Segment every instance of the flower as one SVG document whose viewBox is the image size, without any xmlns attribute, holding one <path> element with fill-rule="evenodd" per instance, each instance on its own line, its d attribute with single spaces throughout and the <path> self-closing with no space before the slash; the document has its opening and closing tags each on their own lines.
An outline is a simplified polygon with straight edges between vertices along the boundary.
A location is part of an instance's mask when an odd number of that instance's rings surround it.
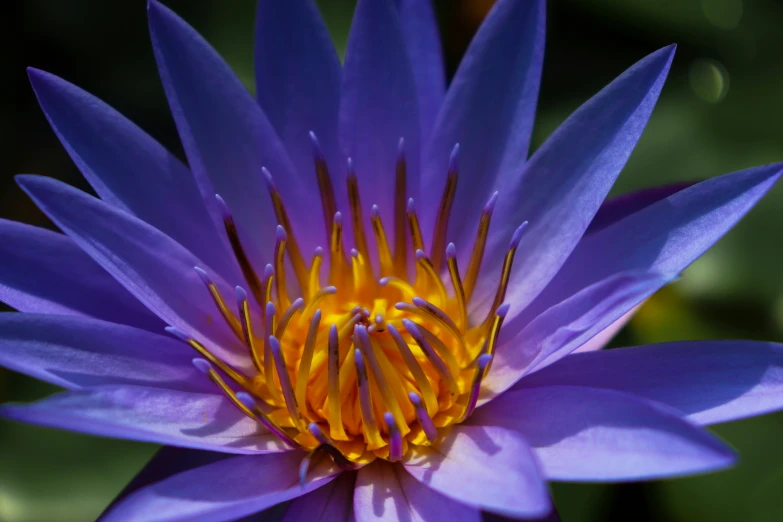
<svg viewBox="0 0 783 522">
<path fill-rule="evenodd" d="M 189 163 L 188 169 L 137 127 L 100 101 L 55 76 L 31 68 L 32 84 L 52 127 L 101 199 L 47 178 L 20 175 L 19 184 L 67 236 L 11 222 L 1 222 L 0 299 L 21 311 L 0 316 L 0 364 L 69 389 L 31 405 L 4 405 L 2 416 L 51 427 L 169 445 L 157 457 L 104 516 L 106 520 L 233 520 L 292 499 L 285 519 L 355 519 L 479 520 L 482 510 L 519 518 L 545 517 L 552 509 L 546 480 L 609 481 L 649 479 L 722 469 L 735 461 L 731 449 L 699 426 L 773 411 L 783 406 L 783 349 L 779 344 L 741 341 L 690 342 L 597 351 L 635 308 L 689 265 L 741 218 L 781 176 L 781 164 L 750 169 L 683 187 L 665 187 L 603 202 L 647 122 L 673 58 L 674 47 L 663 48 L 638 62 L 576 111 L 528 160 L 527 153 L 541 70 L 544 34 L 544 2 L 500 0 L 482 25 L 447 91 L 431 7 L 422 0 L 359 0 L 342 67 L 315 7 L 307 0 L 259 2 L 256 53 L 257 101 L 251 97 L 212 48 L 175 14 L 153 0 L 148 8 L 155 57 Z"/>
</svg>

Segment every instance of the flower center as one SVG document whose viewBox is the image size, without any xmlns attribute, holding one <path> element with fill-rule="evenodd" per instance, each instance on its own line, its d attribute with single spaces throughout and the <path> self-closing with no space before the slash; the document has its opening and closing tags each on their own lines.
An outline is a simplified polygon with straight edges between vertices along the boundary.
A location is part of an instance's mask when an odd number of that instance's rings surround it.
<svg viewBox="0 0 783 522">
<path fill-rule="evenodd" d="M 346 252 L 343 243 L 343 215 L 338 213 L 326 163 L 313 134 L 315 166 L 329 241 L 328 251 L 318 247 L 307 264 L 297 244 L 282 200 L 269 172 L 263 170 L 279 224 L 273 261 L 259 278 L 245 253 L 228 207 L 219 196 L 225 225 L 234 253 L 252 294 L 237 286 L 237 314 L 232 310 L 206 272 L 196 268 L 222 316 L 247 349 L 254 364 L 254 375 L 244 374 L 213 355 L 199 341 L 172 327 L 169 331 L 184 339 L 202 356 L 193 363 L 208 375 L 243 413 L 256 420 L 292 448 L 326 452 L 342 467 L 349 468 L 380 458 L 397 462 L 408 452 L 435 442 L 444 428 L 464 420 L 475 409 L 482 379 L 487 374 L 507 307 L 502 304 L 523 224 L 515 233 L 505 258 L 495 297 L 486 316 L 477 320 L 468 315 L 468 303 L 476 286 L 497 192 L 484 207 L 467 270 L 461 273 L 457 263 L 455 246 L 445 242 L 449 216 L 457 186 L 456 146 L 452 155 L 428 256 L 413 199 L 406 199 L 406 163 L 401 140 L 396 172 L 393 249 L 375 204 L 370 212 L 372 233 L 365 231 L 357 178 L 349 162 L 347 189 L 355 247 Z M 294 299 L 288 290 L 296 286 L 302 296 Z M 223 376 L 235 384 L 229 387 Z M 286 259 L 292 268 L 287 274 Z"/>
</svg>

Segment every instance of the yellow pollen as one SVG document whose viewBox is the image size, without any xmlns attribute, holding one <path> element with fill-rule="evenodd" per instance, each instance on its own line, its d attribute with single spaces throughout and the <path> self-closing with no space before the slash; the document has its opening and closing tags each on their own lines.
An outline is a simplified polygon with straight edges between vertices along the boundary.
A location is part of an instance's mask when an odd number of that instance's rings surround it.
<svg viewBox="0 0 783 522">
<path fill-rule="evenodd" d="M 273 209 L 279 222 L 272 257 L 259 278 L 245 252 L 228 207 L 218 197 L 228 237 L 251 296 L 237 286 L 236 308 L 228 306 L 205 270 L 196 269 L 221 316 L 246 348 L 249 362 L 242 371 L 220 359 L 197 340 L 174 328 L 168 330 L 188 343 L 203 358 L 194 361 L 238 409 L 289 446 L 309 452 L 303 464 L 304 473 L 316 452 L 328 454 L 341 468 L 350 469 L 378 458 L 395 461 L 438 441 L 446 427 L 463 421 L 475 409 L 482 382 L 489 375 L 507 305 L 503 304 L 522 227 L 518 229 L 505 256 L 488 317 L 470 318 L 467 307 L 475 290 L 487 240 L 495 194 L 482 213 L 467 269 L 462 279 L 454 244 L 447 244 L 448 221 L 455 200 L 457 177 L 455 146 L 434 226 L 431 251 L 427 252 L 414 201 L 407 198 L 407 169 L 401 140 L 393 200 L 393 246 L 389 241 L 376 204 L 370 214 L 374 244 L 367 243 L 358 180 L 350 163 L 346 189 L 350 220 L 345 222 L 338 209 L 326 162 L 313 134 L 315 173 L 321 197 L 328 248 L 317 248 L 309 261 L 302 256 L 283 200 L 268 172 L 264 171 Z M 345 238 L 353 236 L 356 245 L 343 245 Z M 352 234 L 344 235 L 343 226 L 351 226 Z M 320 268 L 329 267 L 322 281 Z M 223 376 L 234 383 L 229 387 Z"/>
</svg>

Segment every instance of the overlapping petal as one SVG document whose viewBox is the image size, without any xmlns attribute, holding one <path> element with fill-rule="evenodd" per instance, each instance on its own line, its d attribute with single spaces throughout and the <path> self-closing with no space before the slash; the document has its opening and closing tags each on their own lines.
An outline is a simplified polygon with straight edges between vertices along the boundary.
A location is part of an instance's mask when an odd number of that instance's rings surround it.
<svg viewBox="0 0 783 522">
<path fill-rule="evenodd" d="M 341 78 L 341 64 L 324 23 L 313 0 L 259 0 L 257 9 L 254 57 L 257 99 L 264 113 L 284 144 L 300 178 L 315 181 L 311 142 L 308 134 L 311 130 L 317 135 L 328 164 L 338 170 L 341 166 L 337 137 Z"/>
<path fill-rule="evenodd" d="M 354 487 L 356 480 L 356 474 L 351 472 L 345 472 L 327 484 L 306 495 L 298 497 L 292 501 L 279 522 L 308 522 L 317 521 L 352 522 L 356 520 L 353 509 L 353 501 Z"/>
<path fill-rule="evenodd" d="M 354 497 L 354 508 L 357 522 L 386 521 L 428 522 L 434 520 L 447 520 L 457 522 L 478 522 L 482 519 L 480 511 L 444 496 L 414 479 L 401 465 L 381 461 L 377 461 L 359 470 Z"/>
<path fill-rule="evenodd" d="M 573 113 L 533 155 L 522 173 L 503 187 L 503 196 L 498 201 L 495 220 L 501 224 L 491 235 L 486 252 L 487 270 L 479 282 L 484 294 L 475 293 L 476 300 L 491 295 L 493 285 L 489 282 L 498 276 L 493 268 L 499 267 L 509 238 L 518 224 L 525 220 L 531 223 L 522 238 L 519 249 L 527 254 L 516 261 L 506 298 L 521 309 L 527 306 L 557 273 L 581 238 L 630 155 L 645 126 L 664 83 L 674 52 L 674 45 L 655 52 L 635 64 Z"/>
<path fill-rule="evenodd" d="M 363 206 L 378 204 L 386 227 L 393 227 L 393 207 L 395 180 L 395 166 L 398 155 L 398 141 L 404 137 L 408 171 L 407 192 L 410 197 L 417 198 L 419 189 L 420 144 L 416 86 L 398 14 L 392 0 L 358 0 L 346 51 L 340 109 L 340 140 L 344 154 L 352 158 L 357 174 Z M 341 176 L 334 185 L 344 186 Z"/>
<path fill-rule="evenodd" d="M 203 521 L 217 522 L 230 521 L 261 511 L 268 507 L 306 494 L 324 485 L 334 478 L 338 472 L 334 467 L 322 463 L 310 469 L 305 486 L 300 485 L 298 470 L 302 455 L 298 451 L 270 455 L 233 457 L 192 469 L 173 476 L 139 490 L 124 499 L 103 518 L 105 522 L 132 520 Z"/>
<path fill-rule="evenodd" d="M 83 317 L 24 313 L 2 313 L 0 317 L 0 364 L 5 367 L 69 389 L 74 389 L 113 384 L 126 384 L 191 391 L 212 391 L 215 387 L 192 366 L 193 351 L 183 342 L 132 327 Z"/>
<path fill-rule="evenodd" d="M 231 208 L 249 257 L 259 272 L 270 259 L 277 224 L 261 169 L 266 166 L 274 177 L 288 207 L 298 239 L 309 250 L 322 241 L 318 227 L 297 227 L 297 222 L 304 224 L 310 215 L 318 215 L 319 203 L 313 190 L 306 190 L 282 143 L 258 104 L 212 47 L 191 27 L 170 10 L 154 0 L 150 0 L 148 7 L 150 31 L 160 74 L 189 163 L 204 198 L 211 199 L 218 192 Z"/>
<path fill-rule="evenodd" d="M 67 236 L 26 224 L 0 219 L 0 301 L 22 312 L 84 316 L 130 325 L 159 333 L 164 325 L 161 320 L 148 310 Z"/>
<path fill-rule="evenodd" d="M 273 435 L 260 429 L 259 424 L 243 414 L 222 395 L 189 392 L 128 385 L 117 385 L 65 392 L 28 405 L 5 404 L 0 409 L 0 416 L 28 423 L 105 437 L 126 439 L 237 454 L 253 454 L 285 451 L 289 449 Z"/>
<path fill-rule="evenodd" d="M 89 255 L 111 274 L 140 301 L 168 324 L 179 328 L 197 337 L 215 353 L 236 360 L 235 352 L 246 352 L 222 320 L 211 321 L 217 312 L 203 283 L 193 269 L 194 265 L 209 268 L 182 246 L 161 232 L 138 219 L 56 180 L 37 176 L 18 176 L 18 182 L 44 212 Z M 214 280 L 224 295 L 232 295 L 230 287 L 216 276 Z"/>
<path fill-rule="evenodd" d="M 612 350 L 602 353 L 575 354 L 526 378 L 517 385 L 524 388 L 546 385 L 571 385 L 618 390 L 668 404 L 686 413 L 691 420 L 700 424 L 720 423 L 783 409 L 783 344 L 748 341 L 692 341 L 667 343 Z"/>
<path fill-rule="evenodd" d="M 145 132 L 102 101 L 54 75 L 31 68 L 27 71 L 42 109 L 61 142 L 87 180 L 103 200 L 137 217 L 162 231 L 193 252 L 225 277 L 235 279 L 238 273 L 226 241 L 218 232 L 209 214 L 192 175 L 186 167 Z M 211 198 L 209 202 L 216 218 L 219 214 Z"/>
<path fill-rule="evenodd" d="M 515 431 L 529 443 L 540 461 L 543 473 L 550 480 L 577 481 L 618 481 L 651 479 L 719 470 L 731 465 L 736 458 L 731 450 L 717 438 L 683 418 L 679 412 L 654 402 L 617 391 L 576 386 L 538 386 L 534 388 L 520 388 L 506 393 L 491 403 L 477 410 L 469 422 L 475 425 L 499 426 Z"/>
<path fill-rule="evenodd" d="M 470 45 L 450 85 L 433 130 L 432 139 L 424 154 L 422 178 L 422 194 L 437 201 L 444 188 L 450 152 L 456 143 L 460 144 L 460 176 L 453 206 L 459 211 L 452 213 L 448 237 L 459 246 L 467 246 L 475 229 L 480 211 L 491 193 L 519 175 L 527 157 L 537 101 L 543 60 L 545 29 L 545 9 L 543 0 L 524 1 L 502 0 L 495 4 Z M 431 232 L 438 206 L 434 204 L 422 208 L 422 221 L 426 234 Z"/>
<path fill-rule="evenodd" d="M 477 508 L 508 516 L 523 518 L 542 517 L 549 513 L 552 507 L 547 489 L 539 472 L 537 461 L 526 441 L 519 433 L 497 426 L 460 425 L 454 427 L 436 446 L 423 447 L 418 451 L 409 455 L 403 462 L 406 470 L 415 478 L 427 486 L 458 502 Z"/>
</svg>

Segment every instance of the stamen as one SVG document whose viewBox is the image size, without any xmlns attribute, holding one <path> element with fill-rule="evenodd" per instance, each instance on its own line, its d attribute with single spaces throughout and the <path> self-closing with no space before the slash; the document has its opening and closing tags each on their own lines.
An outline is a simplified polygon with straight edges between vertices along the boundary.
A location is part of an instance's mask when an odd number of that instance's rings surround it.
<svg viewBox="0 0 783 522">
<path fill-rule="evenodd" d="M 267 264 L 264 270 L 262 283 L 263 295 L 263 310 L 265 310 L 268 304 L 272 299 L 272 288 L 274 281 L 274 270 L 271 264 Z"/>
<path fill-rule="evenodd" d="M 329 279 L 330 283 L 339 287 L 342 280 L 344 257 L 342 242 L 342 213 L 336 212 L 332 221 L 330 240 L 330 272 Z"/>
<path fill-rule="evenodd" d="M 236 259 L 247 282 L 251 291 L 259 304 L 263 302 L 262 296 L 261 283 L 251 264 L 239 238 L 235 223 L 228 207 L 222 197 L 217 194 L 215 196 L 224 222 L 224 226 L 230 243 Z"/>
<path fill-rule="evenodd" d="M 276 278 L 275 277 L 277 298 L 278 304 L 281 309 L 286 309 L 290 306 L 291 302 L 288 295 L 285 274 L 285 251 L 287 243 L 287 234 L 284 228 L 278 224 L 276 231 L 276 240 L 274 254 Z"/>
<path fill-rule="evenodd" d="M 407 210 L 407 216 L 409 224 L 411 239 L 413 245 L 414 251 L 419 250 L 424 250 L 424 243 L 417 214 L 414 200 L 411 197 L 408 201 Z"/>
<path fill-rule="evenodd" d="M 437 430 L 427 410 L 421 400 L 420 396 L 414 392 L 410 392 L 409 397 L 415 409 L 418 422 L 430 442 L 434 442 L 437 438 L 438 434 Z"/>
<path fill-rule="evenodd" d="M 458 317 L 459 321 L 459 326 L 464 329 L 468 329 L 467 306 L 465 293 L 459 273 L 456 257 L 456 248 L 454 243 L 449 243 L 446 249 L 447 264 L 453 289 L 454 289 L 459 313 Z"/>
<path fill-rule="evenodd" d="M 316 423 L 310 423 L 308 428 L 313 437 L 321 444 L 317 450 L 323 450 L 331 456 L 337 466 L 344 470 L 356 469 L 357 465 L 345 458 L 333 442 L 327 437 Z"/>
<path fill-rule="evenodd" d="M 340 440 L 350 440 L 345 432 L 342 420 L 342 410 L 340 398 L 339 371 L 339 367 L 340 363 L 338 333 L 337 327 L 334 324 L 330 327 L 328 341 L 328 382 L 327 405 L 330 430 L 331 437 Z"/>
<path fill-rule="evenodd" d="M 222 361 L 215 356 L 200 343 L 192 337 L 177 327 L 167 326 L 165 329 L 166 332 L 178 338 L 189 345 L 208 361 L 219 369 L 240 386 L 246 389 L 251 389 L 252 383 L 250 379 Z"/>
<path fill-rule="evenodd" d="M 428 329 L 421 325 L 417 325 L 419 332 L 423 335 L 425 340 L 431 345 L 444 361 L 454 377 L 460 375 L 460 367 L 455 356 L 442 340 Z"/>
<path fill-rule="evenodd" d="M 406 298 L 411 299 L 417 295 L 415 289 L 411 286 L 404 280 L 396 277 L 390 276 L 392 277 L 384 277 L 379 280 L 379 285 L 382 287 L 389 286 L 397 289 L 401 291 Z"/>
<path fill-rule="evenodd" d="M 372 405 L 368 377 L 361 350 L 357 348 L 354 351 L 354 362 L 356 367 L 358 391 L 360 402 L 360 407 L 365 439 L 368 449 L 376 449 L 382 447 L 384 443 L 380 436 L 374 415 Z"/>
<path fill-rule="evenodd" d="M 441 309 L 430 302 L 418 297 L 414 297 L 412 301 L 414 305 L 420 309 L 425 311 L 428 315 L 456 337 L 464 353 L 467 354 L 467 346 L 463 335 L 457 326 L 449 316 Z"/>
<path fill-rule="evenodd" d="M 427 358 L 432 364 L 440 375 L 446 384 L 452 397 L 454 398 L 460 393 L 454 376 L 447 365 L 436 352 L 428 341 L 427 341 L 417 325 L 408 319 L 403 319 L 402 322 L 405 328 L 424 353 Z"/>
<path fill-rule="evenodd" d="M 326 233 L 328 238 L 332 228 L 333 218 L 338 210 L 329 172 L 327 166 L 326 161 L 319 142 L 315 134 L 311 131 L 309 134 L 313 148 L 313 152 L 316 175 L 322 203 L 323 217 L 326 228 Z"/>
<path fill-rule="evenodd" d="M 407 257 L 406 225 L 407 183 L 407 169 L 404 151 L 404 139 L 400 138 L 398 146 L 398 156 L 396 164 L 395 190 L 394 211 L 394 232 L 395 236 L 394 245 L 394 264 L 397 276 L 405 277 L 406 273 Z"/>
<path fill-rule="evenodd" d="M 275 329 L 276 306 L 271 301 L 267 303 L 265 314 L 264 352 L 264 374 L 266 386 L 274 404 L 281 404 L 281 398 L 276 386 L 274 378 L 274 358 L 272 354 L 271 344 L 270 340 Z"/>
<path fill-rule="evenodd" d="M 302 314 L 302 318 L 308 317 L 312 312 L 319 304 L 325 297 L 336 294 L 338 289 L 333 286 L 327 286 L 320 289 L 312 298 L 310 302 L 305 309 Z"/>
<path fill-rule="evenodd" d="M 402 459 L 403 447 L 402 435 L 395 421 L 394 415 L 389 412 L 384 412 L 384 420 L 389 433 L 389 461 L 396 462 Z"/>
<path fill-rule="evenodd" d="M 284 313 L 279 322 L 275 331 L 275 335 L 278 339 L 282 339 L 283 336 L 288 325 L 294 314 L 298 311 L 303 308 L 304 304 L 304 300 L 301 298 L 297 298 L 289 307 Z"/>
<path fill-rule="evenodd" d="M 294 271 L 300 286 L 303 287 L 307 280 L 307 270 L 299 247 L 297 242 L 286 210 L 281 197 L 270 172 L 264 167 L 262 167 L 262 173 L 265 179 L 267 187 L 271 197 L 276 217 L 278 222 L 288 232 L 288 251 Z"/>
<path fill-rule="evenodd" d="M 321 319 L 322 311 L 317 309 L 311 320 L 298 370 L 295 394 L 299 405 L 305 415 L 309 417 L 306 398 L 307 388 L 316 340 Z"/>
<path fill-rule="evenodd" d="M 305 425 L 295 397 L 285 362 L 278 339 L 274 336 L 269 336 L 269 343 L 283 394 L 284 400 L 289 416 L 294 423 L 297 429 L 301 432 L 305 432 Z"/>
<path fill-rule="evenodd" d="M 312 301 L 320 285 L 320 271 L 323 259 L 323 247 L 317 247 L 314 252 L 312 263 L 310 267 L 307 288 L 307 297 L 309 301 Z"/>
<path fill-rule="evenodd" d="M 397 329 L 392 324 L 388 324 L 387 328 L 399 350 L 419 389 L 423 395 L 426 405 L 428 411 L 434 415 L 438 410 L 438 401 L 429 380 L 405 341 Z"/>
<path fill-rule="evenodd" d="M 471 415 L 475 409 L 480 391 L 481 381 L 486 373 L 486 369 L 493 357 L 491 354 L 483 354 L 478 357 L 477 362 L 478 366 L 477 371 L 472 381 L 470 394 L 466 408 L 459 422 L 461 422 Z"/>
<path fill-rule="evenodd" d="M 247 346 L 251 355 L 254 365 L 258 371 L 262 371 L 263 362 L 260 354 L 256 347 L 253 332 L 249 304 L 246 291 L 241 286 L 236 286 L 236 295 L 237 303 L 241 320 L 241 326 L 245 345 Z"/>
<path fill-rule="evenodd" d="M 364 279 L 363 275 L 364 271 L 364 265 L 362 257 L 358 250 L 354 249 L 351 249 L 351 266 L 353 282 L 353 289 L 355 294 L 359 294 L 364 288 Z"/>
<path fill-rule="evenodd" d="M 523 233 L 529 224 L 526 220 L 517 228 L 512 237 L 509 248 L 505 256 L 503 266 L 501 272 L 501 277 L 496 294 L 486 319 L 482 324 L 482 327 L 486 327 L 492 319 L 493 316 L 505 297 L 506 292 L 515 255 Z"/>
<path fill-rule="evenodd" d="M 198 267 L 194 267 L 194 270 L 200 278 L 207 288 L 215 304 L 219 310 L 224 320 L 239 339 L 243 341 L 242 329 L 240 322 L 228 308 L 220 293 L 218 288 L 206 272 L 202 269 Z"/>
<path fill-rule="evenodd" d="M 404 416 L 391 388 L 384 374 L 372 347 L 367 329 L 362 325 L 356 325 L 354 329 L 354 343 L 361 351 L 369 366 L 385 405 L 393 414 L 396 420 L 400 430 L 409 431 Z"/>
<path fill-rule="evenodd" d="M 354 240 L 358 250 L 366 259 L 368 256 L 368 246 L 364 226 L 358 183 L 354 169 L 352 159 L 348 157 L 347 166 L 348 170 L 347 177 L 347 185 L 349 205 L 351 213 L 352 223 L 354 234 Z"/>
<path fill-rule="evenodd" d="M 485 354 L 494 355 L 500 330 L 504 320 L 509 310 L 510 305 L 506 303 L 498 307 L 488 335 L 480 353 Z"/>
<path fill-rule="evenodd" d="M 466 301 L 469 302 L 473 293 L 482 261 L 486 244 L 491 218 L 498 196 L 499 192 L 494 192 L 484 207 L 482 213 L 480 220 L 476 238 L 464 282 Z"/>
<path fill-rule="evenodd" d="M 458 176 L 457 160 L 459 149 L 459 144 L 455 144 L 450 157 L 447 173 L 447 179 L 436 220 L 433 235 L 433 240 L 431 252 L 432 262 L 436 272 L 440 272 L 442 268 L 444 250 L 447 234 L 448 223 L 456 192 Z"/>
<path fill-rule="evenodd" d="M 248 409 L 254 413 L 254 417 L 271 432 L 292 448 L 296 449 L 300 448 L 299 444 L 297 443 L 291 438 L 278 426 L 269 419 L 258 406 L 256 400 L 249 394 L 245 392 L 240 392 L 236 394 L 237 399 Z"/>
<path fill-rule="evenodd" d="M 441 300 L 444 304 L 448 300 L 447 293 L 442 281 L 431 262 L 423 250 L 417 248 L 415 255 L 417 263 L 417 267 L 421 267 L 423 271 L 428 277 L 428 283 L 427 287 L 435 287 L 437 290 Z"/>
<path fill-rule="evenodd" d="M 380 262 L 380 273 L 389 275 L 393 273 L 394 269 L 394 262 L 389 247 L 386 234 L 381 219 L 379 209 L 377 205 L 373 205 L 371 211 L 371 221 L 378 249 L 378 255 Z"/>
</svg>

